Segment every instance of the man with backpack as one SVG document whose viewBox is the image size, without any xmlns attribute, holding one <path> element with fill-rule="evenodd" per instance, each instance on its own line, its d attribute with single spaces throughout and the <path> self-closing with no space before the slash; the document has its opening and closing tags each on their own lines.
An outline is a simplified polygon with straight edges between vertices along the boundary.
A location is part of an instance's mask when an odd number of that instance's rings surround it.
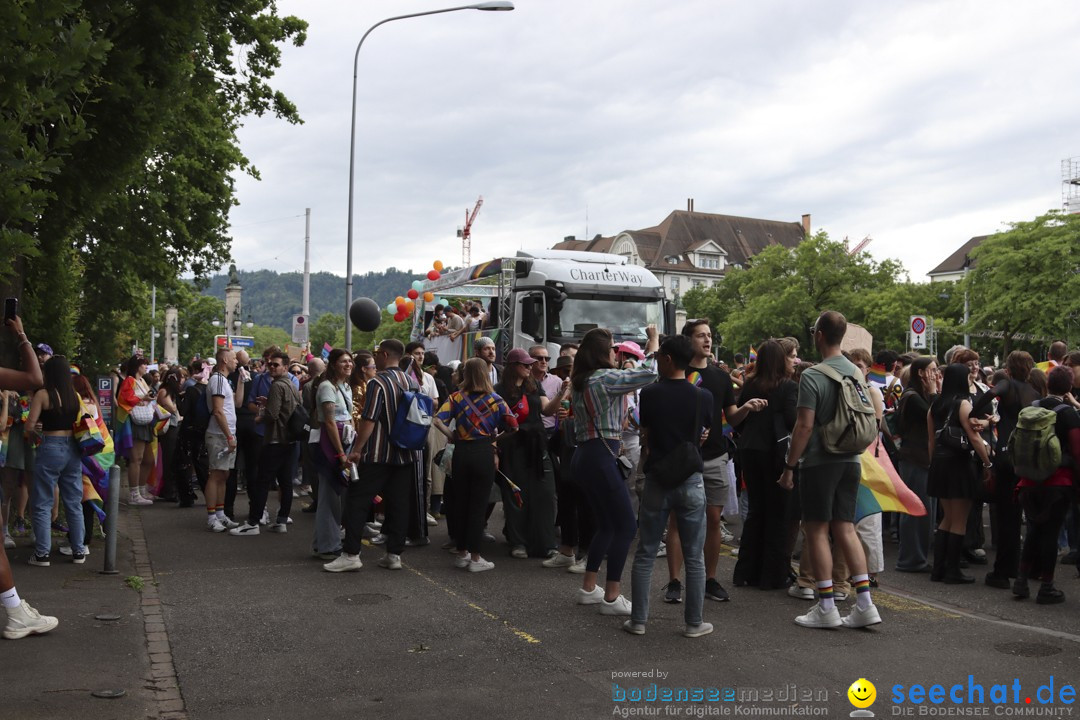
<svg viewBox="0 0 1080 720">
<path fill-rule="evenodd" d="M 1066 400 L 1072 388 L 1073 373 L 1068 367 L 1052 368 L 1047 378 L 1048 395 L 1020 412 L 1016 428 L 1008 441 L 1007 452 L 1018 477 L 1019 500 L 1028 526 L 1019 564 L 1019 574 L 1013 584 L 1012 592 L 1019 600 L 1029 597 L 1028 579 L 1042 581 L 1035 601 L 1040 604 L 1063 603 L 1066 595 L 1053 584 L 1057 555 L 1058 537 L 1073 496 L 1074 488 L 1080 480 L 1077 460 L 1080 456 L 1080 413 Z"/>
<path fill-rule="evenodd" d="M 799 387 L 798 413 L 784 470 L 779 479 L 780 486 L 790 489 L 794 486 L 793 472 L 800 469 L 799 498 L 806 541 L 803 552 L 809 554 L 817 580 L 818 601 L 807 614 L 796 617 L 796 624 L 810 628 L 863 627 L 881 622 L 880 616 L 871 599 L 866 557 L 854 527 L 856 500 L 861 474 L 860 454 L 877 436 L 877 423 L 875 409 L 861 372 L 841 354 L 841 344 L 848 326 L 844 315 L 834 311 L 823 311 L 811 329 L 814 341 L 823 361 L 803 373 Z M 856 598 L 856 607 L 842 619 L 835 605 L 832 577 L 833 565 L 829 542 L 829 532 L 847 561 Z"/>
<path fill-rule="evenodd" d="M 346 532 L 342 555 L 323 566 L 327 571 L 338 572 L 361 569 L 360 553 L 364 526 L 376 494 L 381 496 L 385 507 L 385 521 L 382 529 L 387 538 L 385 556 L 378 561 L 379 566 L 393 570 L 401 570 L 400 554 L 405 546 L 410 503 L 409 486 L 413 479 L 413 467 L 420 459 L 426 436 L 409 427 L 412 437 L 403 437 L 398 423 L 399 407 L 423 396 L 417 383 L 398 367 L 406 349 L 398 339 L 382 340 L 373 353 L 379 371 L 369 383 L 355 441 L 347 460 L 358 465 L 357 472 L 348 487 L 343 509 L 343 524 Z M 427 420 L 430 428 L 430 411 Z"/>
<path fill-rule="evenodd" d="M 191 363 L 189 368 L 191 384 L 185 388 L 180 408 L 182 420 L 180 431 L 180 445 L 182 456 L 180 475 L 178 483 L 179 507 L 193 507 L 195 495 L 190 483 L 189 467 L 194 473 L 200 489 L 205 492 L 209 469 L 204 439 L 211 415 L 206 396 L 207 384 L 211 366 L 201 359 L 197 359 Z"/>
</svg>

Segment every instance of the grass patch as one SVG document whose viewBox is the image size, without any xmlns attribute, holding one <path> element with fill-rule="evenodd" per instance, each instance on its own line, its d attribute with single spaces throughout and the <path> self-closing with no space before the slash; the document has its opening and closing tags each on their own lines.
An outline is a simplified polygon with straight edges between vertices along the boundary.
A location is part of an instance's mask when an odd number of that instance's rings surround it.
<svg viewBox="0 0 1080 720">
<path fill-rule="evenodd" d="M 125 577 L 124 583 L 137 592 L 141 592 L 144 587 L 144 581 L 142 577 L 137 575 Z"/>
</svg>

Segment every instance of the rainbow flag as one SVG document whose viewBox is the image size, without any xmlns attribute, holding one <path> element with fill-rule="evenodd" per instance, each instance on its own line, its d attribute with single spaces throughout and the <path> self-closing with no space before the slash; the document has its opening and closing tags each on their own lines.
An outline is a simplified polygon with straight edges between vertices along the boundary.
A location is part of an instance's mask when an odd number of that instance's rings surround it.
<svg viewBox="0 0 1080 720">
<path fill-rule="evenodd" d="M 749 349 L 748 360 L 749 363 L 755 363 L 757 359 L 757 353 L 755 348 L 751 345 Z"/>
<path fill-rule="evenodd" d="M 726 437 L 731 438 L 734 432 L 732 427 L 728 422 L 725 414 L 721 411 L 721 428 L 722 434 Z M 702 383 L 701 371 L 693 370 L 686 375 L 686 380 L 697 387 L 700 387 Z"/>
<path fill-rule="evenodd" d="M 898 512 L 915 516 L 927 515 L 925 507 L 916 494 L 906 486 L 898 474 L 888 456 L 880 447 L 877 441 L 861 455 L 862 475 L 857 495 L 856 522 L 872 514 L 883 512 Z"/>
<path fill-rule="evenodd" d="M 875 363 L 870 368 L 867 378 L 868 381 L 879 385 L 885 385 L 888 373 L 885 367 L 881 364 Z"/>
</svg>

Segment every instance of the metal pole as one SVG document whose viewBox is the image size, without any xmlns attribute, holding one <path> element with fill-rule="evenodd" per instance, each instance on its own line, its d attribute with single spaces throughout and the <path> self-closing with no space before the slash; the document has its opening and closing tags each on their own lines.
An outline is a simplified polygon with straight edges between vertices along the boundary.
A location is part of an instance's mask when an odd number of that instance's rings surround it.
<svg viewBox="0 0 1080 720">
<path fill-rule="evenodd" d="M 481 10 L 514 10 L 513 4 L 508 2 L 486 2 L 476 4 L 408 14 L 387 18 L 378 22 L 369 28 L 360 39 L 354 54 L 354 67 L 352 91 L 349 163 L 346 284 L 344 316 L 345 320 L 345 331 L 344 340 L 346 348 L 352 348 L 352 325 L 349 319 L 349 312 L 353 298 L 353 236 L 354 190 L 356 110 L 358 66 L 358 57 L 363 42 L 374 29 L 386 23 L 398 20 L 470 9 Z"/>
<path fill-rule="evenodd" d="M 156 285 L 152 285 L 152 312 L 151 325 L 150 348 L 150 361 L 155 363 L 155 338 L 156 328 L 154 327 L 156 312 Z"/>
<path fill-rule="evenodd" d="M 311 208 L 305 208 L 305 245 L 302 304 L 302 314 L 306 319 L 309 314 L 310 310 L 310 236 Z"/>
<path fill-rule="evenodd" d="M 109 472 L 109 483 L 105 523 L 105 556 L 102 574 L 113 575 L 119 573 L 116 569 L 117 523 L 119 508 L 120 482 L 120 468 L 118 464 L 114 464 Z"/>
</svg>

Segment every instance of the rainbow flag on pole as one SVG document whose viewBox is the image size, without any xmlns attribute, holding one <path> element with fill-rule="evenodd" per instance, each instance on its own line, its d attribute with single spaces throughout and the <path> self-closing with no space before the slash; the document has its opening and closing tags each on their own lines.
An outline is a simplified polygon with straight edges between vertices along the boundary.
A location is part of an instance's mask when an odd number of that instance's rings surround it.
<svg viewBox="0 0 1080 720">
<path fill-rule="evenodd" d="M 755 348 L 751 345 L 749 349 L 748 358 L 748 363 L 755 363 L 757 359 L 757 353 Z"/>
<path fill-rule="evenodd" d="M 888 372 L 883 365 L 876 363 L 871 366 L 867 378 L 868 382 L 883 386 L 886 384 Z"/>
<path fill-rule="evenodd" d="M 897 512 L 917 516 L 923 516 L 927 514 L 926 508 L 915 493 L 907 487 L 898 474 L 887 454 L 880 447 L 880 442 L 876 442 L 861 455 L 862 475 L 857 495 L 856 522 L 872 514 L 883 512 Z"/>
</svg>

